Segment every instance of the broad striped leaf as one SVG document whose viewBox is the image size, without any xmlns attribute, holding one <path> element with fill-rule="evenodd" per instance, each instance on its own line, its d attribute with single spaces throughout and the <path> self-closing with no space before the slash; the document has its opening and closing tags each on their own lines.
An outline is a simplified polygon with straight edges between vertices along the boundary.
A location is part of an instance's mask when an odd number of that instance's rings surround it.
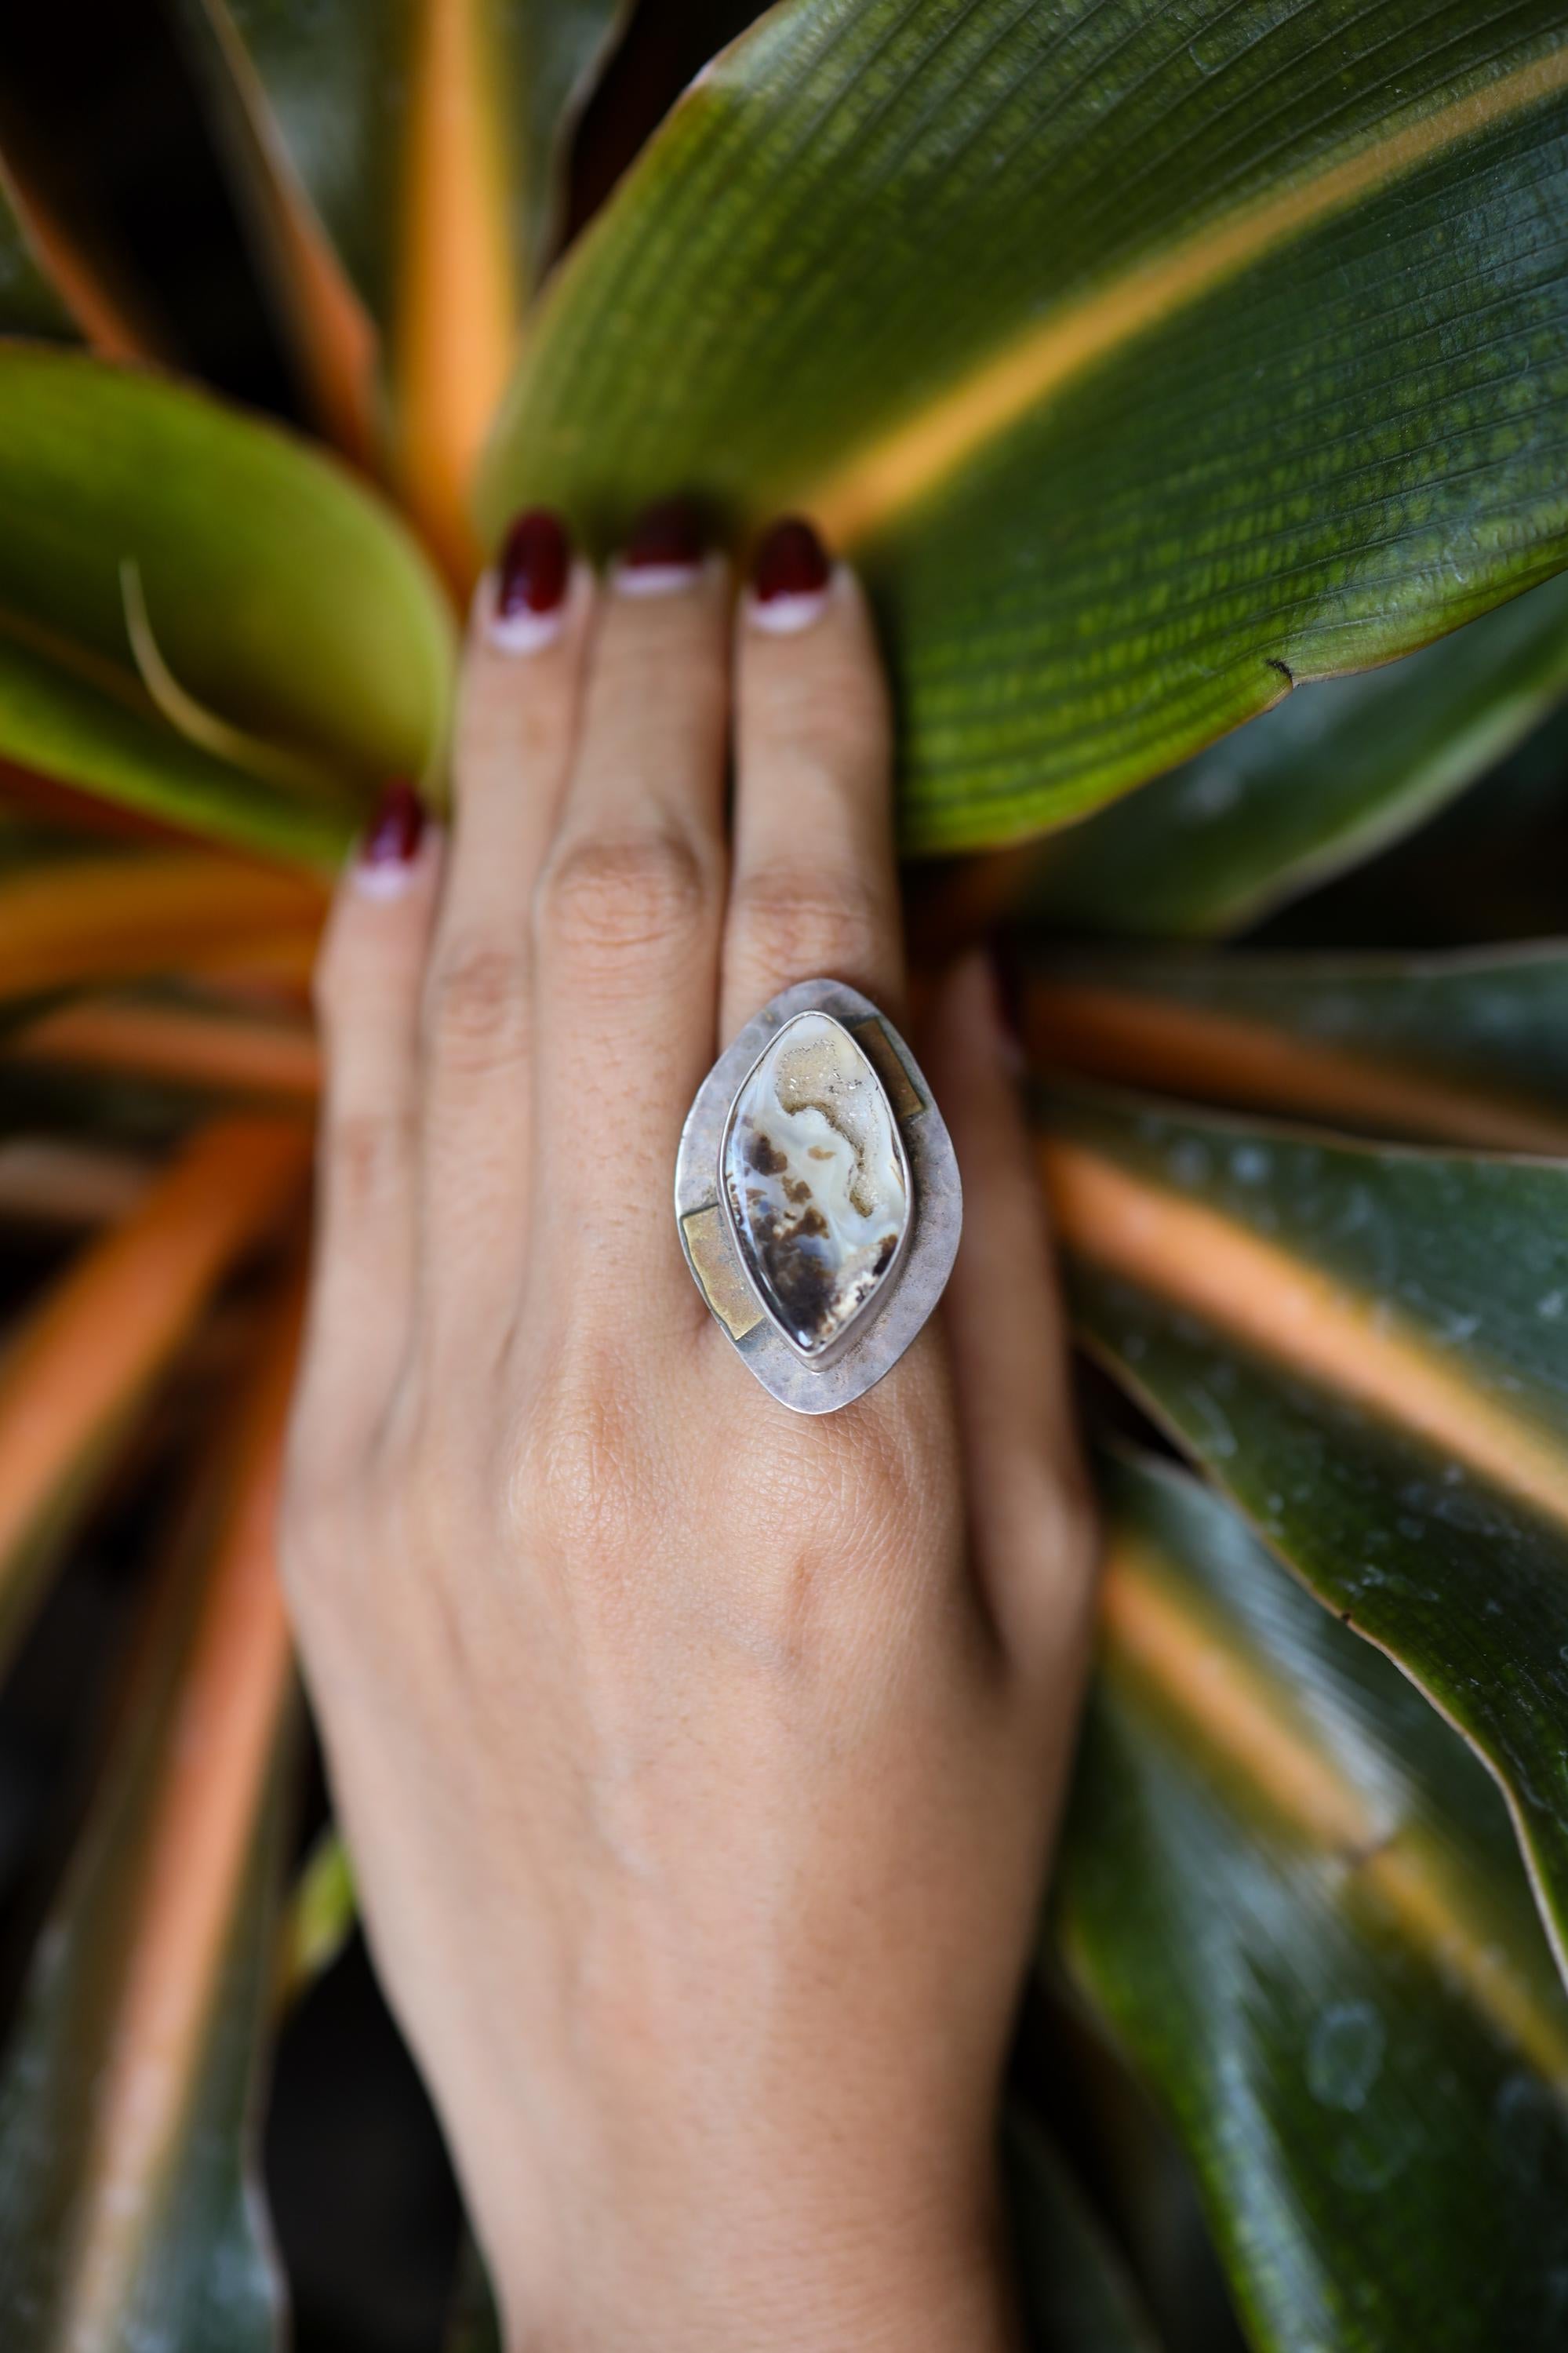
<svg viewBox="0 0 1568 2353">
<path fill-rule="evenodd" d="M 93 1242 L 11 1335 L 0 1361 L 0 1663 L 10 1655 L 25 1629 L 48 1567 L 84 1512 L 142 1404 L 186 1337 L 224 1276 L 302 1193 L 310 1155 L 309 1130 L 302 1124 L 256 1119 L 224 1122 L 197 1135 L 122 1222 Z"/>
<path fill-rule="evenodd" d="M 13 2353 L 276 2353 L 281 2343 L 281 2293 L 249 2165 L 256 2052 L 271 1992 L 268 1928 L 278 1878 L 277 1797 L 291 1685 L 288 1636 L 274 1574 L 272 1533 L 297 1318 L 293 1306 L 265 1352 L 247 1401 L 214 1553 L 195 1604 L 166 1622 L 152 1673 L 128 1717 L 82 1850 L 42 1943 L 0 2084 L 0 2301 Z"/>
<path fill-rule="evenodd" d="M 18 343 L 0 347 L 0 754 L 56 778 L 246 844 L 319 860 L 343 843 L 363 795 L 391 774 L 436 775 L 441 755 L 452 649 L 451 617 L 432 573 L 393 516 L 345 472 L 288 436 L 181 386 L 74 354 Z"/>
<path fill-rule="evenodd" d="M 1568 2005 L 1540 1936 L 1502 1807 L 1483 1772 L 1402 1676 L 1314 1604 L 1222 1502 L 1171 1468 L 1128 1460 L 1107 1472 L 1110 1523 L 1103 1656 L 1058 1878 L 1061 1926 L 1076 1971 L 1177 2124 L 1202 2177 L 1211 2220 L 1258 2353 L 1463 2353 L 1555 2345 L 1568 2322 Z"/>
<path fill-rule="evenodd" d="M 1024 993 L 1022 1017 L 1036 1063 L 1206 1102 L 1287 1113 L 1391 1136 L 1414 1136 L 1513 1151 L 1568 1155 L 1568 950 L 1548 944 L 1435 956 L 1251 954 L 1215 955 L 1134 953 L 1043 962 Z"/>
<path fill-rule="evenodd" d="M 1304 681 L 1401 654 L 1552 574 L 1567 558 L 1568 23 L 1543 0 L 1497 14 L 1393 0 L 1199 0 L 1180 9 L 1010 0 L 788 0 L 718 60 L 683 101 L 556 281 L 486 461 L 482 510 L 491 533 L 524 500 L 563 497 L 600 543 L 643 497 L 684 487 L 748 525 L 782 506 L 805 506 L 866 568 L 886 618 L 904 720 L 906 839 L 924 851 L 1009 839 L 1084 810 L 1167 766 Z"/>
<path fill-rule="evenodd" d="M 1331 1608 L 1397 1660 L 1489 1762 L 1507 1795 L 1559 1954 L 1568 1945 L 1568 1165 L 1350 1145 L 1312 1134 L 1125 1103 L 1061 1104 L 1043 1153 L 1054 1213 L 1071 1256 L 1075 1312 L 1089 1341 Z"/>
<path fill-rule="evenodd" d="M 1361 676 L 1310 682 L 1221 743 L 1045 844 L 1027 900 L 1031 915 L 1044 927 L 1111 935 L 1186 937 L 1232 931 L 1382 849 L 1417 824 L 1511 750 L 1568 691 L 1568 580 L 1557 578 L 1471 623 L 1439 644 Z"/>
<path fill-rule="evenodd" d="M 219 111 L 278 290 L 324 420 L 339 440 L 366 454 L 378 436 L 374 378 L 378 338 L 386 344 L 395 470 L 414 513 L 456 571 L 467 569 L 473 551 L 465 506 L 470 473 L 505 378 L 523 313 L 556 227 L 561 151 L 577 106 L 627 7 L 624 0 L 183 0 L 185 20 L 212 79 Z"/>
</svg>

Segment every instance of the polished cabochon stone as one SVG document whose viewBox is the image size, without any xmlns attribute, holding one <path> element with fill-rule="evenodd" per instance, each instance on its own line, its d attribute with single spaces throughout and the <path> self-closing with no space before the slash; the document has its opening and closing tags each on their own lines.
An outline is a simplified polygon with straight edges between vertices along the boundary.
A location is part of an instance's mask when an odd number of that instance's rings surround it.
<svg viewBox="0 0 1568 2353">
<path fill-rule="evenodd" d="M 736 1095 L 725 1140 L 721 1176 L 733 1231 L 752 1281 L 780 1328 L 808 1359 L 833 1348 L 871 1309 L 895 1266 L 910 1224 L 909 1180 L 891 1105 L 876 1071 L 847 1028 L 823 1012 L 808 1010 L 789 1020 L 774 1037 Z"/>
<path fill-rule="evenodd" d="M 789 985 L 752 1017 L 722 1051 L 695 1093 L 683 1126 L 674 1171 L 673 1205 L 681 1249 L 699 1293 L 742 1363 L 770 1397 L 793 1412 L 815 1417 L 852 1405 L 896 1365 L 933 1312 L 951 1271 L 962 1231 L 962 1186 L 943 1117 L 906 1041 L 874 1003 L 850 984 L 823 976 Z"/>
</svg>

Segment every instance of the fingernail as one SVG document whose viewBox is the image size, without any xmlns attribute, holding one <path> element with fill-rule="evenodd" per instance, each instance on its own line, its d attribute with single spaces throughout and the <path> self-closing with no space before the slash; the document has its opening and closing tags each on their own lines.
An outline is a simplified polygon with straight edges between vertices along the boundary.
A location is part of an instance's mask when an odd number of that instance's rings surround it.
<svg viewBox="0 0 1568 2353">
<path fill-rule="evenodd" d="M 614 585 L 621 594 L 641 597 L 655 597 L 683 592 L 696 583 L 703 567 L 706 543 L 702 517 L 694 501 L 675 498 L 652 505 L 639 518 L 614 569 Z"/>
<path fill-rule="evenodd" d="M 560 635 L 571 570 L 571 548 L 565 524 L 554 512 L 541 508 L 521 513 L 509 527 L 498 565 L 495 600 L 489 632 L 493 642 L 508 652 L 534 652 Z"/>
<path fill-rule="evenodd" d="M 351 875 L 355 888 L 365 895 L 382 900 L 397 899 L 406 892 L 426 830 L 426 810 L 414 786 L 406 779 L 395 779 L 385 786 L 360 840 Z"/>
<path fill-rule="evenodd" d="M 813 525 L 801 518 L 790 517 L 776 522 L 764 536 L 754 559 L 750 597 L 751 617 L 756 625 L 770 633 L 788 634 L 802 630 L 814 622 L 827 604 L 832 580 L 832 564 Z"/>
</svg>

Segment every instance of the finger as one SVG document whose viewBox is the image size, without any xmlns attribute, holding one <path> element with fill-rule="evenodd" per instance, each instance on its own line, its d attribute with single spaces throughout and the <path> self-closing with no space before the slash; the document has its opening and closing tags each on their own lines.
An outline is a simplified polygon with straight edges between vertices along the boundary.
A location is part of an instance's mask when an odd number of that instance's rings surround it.
<svg viewBox="0 0 1568 2353">
<path fill-rule="evenodd" d="M 852 982 L 895 1014 L 902 991 L 903 956 L 892 822 L 890 734 L 886 695 L 869 615 L 857 583 L 844 566 L 832 567 L 810 525 L 793 521 L 776 526 L 761 545 L 737 626 L 737 774 L 732 882 L 724 950 L 720 1035 L 726 1039 L 785 986 L 817 976 Z"/>
<path fill-rule="evenodd" d="M 324 1085 L 319 1143 L 319 1201 L 309 1314 L 296 1427 L 298 1447 L 330 1465 L 367 1440 L 384 1410 L 406 1347 L 413 1286 L 416 1208 L 414 1127 L 417 1097 L 418 1008 L 440 865 L 440 840 L 409 785 L 389 787 L 339 888 L 318 961 L 315 989 L 323 1041 Z"/>
<path fill-rule="evenodd" d="M 535 1160 L 535 1248 L 541 1278 L 568 1286 L 575 1319 L 587 1301 L 613 1316 L 628 1303 L 668 1315 L 675 1283 L 689 1289 L 669 1218 L 669 1190 L 681 1123 L 713 1052 L 724 863 L 722 824 L 728 698 L 728 588 L 725 566 L 705 554 L 695 515 L 673 506 L 646 516 L 606 586 L 597 620 L 575 773 L 540 881 L 535 915 L 541 1016 Z"/>
<path fill-rule="evenodd" d="M 573 562 L 564 525 L 550 512 L 534 510 L 513 524 L 497 569 L 482 579 L 473 601 L 460 687 L 453 758 L 455 827 L 425 994 L 421 1196 L 424 1204 L 420 1309 L 429 1324 L 474 1338 L 476 1315 L 509 1319 L 522 1279 L 529 1146 L 529 1056 L 533 985 L 530 911 L 535 882 L 558 815 L 572 753 L 594 594 L 589 568 Z"/>
<path fill-rule="evenodd" d="M 1027 1670 L 1058 1673 L 1085 1656 L 1096 1550 L 1094 1517 L 1074 1425 L 1065 1328 L 1040 1187 L 1016 1086 L 1017 1053 L 1000 1014 L 995 981 L 985 956 L 977 955 L 959 965 L 934 1008 L 926 1069 L 952 1134 L 965 1195 L 964 1235 L 943 1305 L 955 1370 L 974 1561 L 984 1595 L 1009 1652 Z"/>
</svg>

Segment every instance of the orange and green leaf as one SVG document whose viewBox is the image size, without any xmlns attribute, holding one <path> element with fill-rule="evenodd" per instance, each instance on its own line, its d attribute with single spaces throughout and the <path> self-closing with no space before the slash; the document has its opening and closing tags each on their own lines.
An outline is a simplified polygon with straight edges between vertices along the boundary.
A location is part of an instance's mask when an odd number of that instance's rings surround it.
<svg viewBox="0 0 1568 2353">
<path fill-rule="evenodd" d="M 178 384 L 40 345 L 0 343 L 0 758 L 248 848 L 321 865 L 338 857 L 367 795 L 394 774 L 440 783 L 454 640 L 448 598 L 418 549 L 390 511 L 346 470 L 290 435 Z"/>
<path fill-rule="evenodd" d="M 276 1792 L 291 1681 L 288 1634 L 275 1574 L 274 1535 L 283 1432 L 298 1333 L 293 1297 L 276 1319 L 242 1406 L 217 1530 L 193 1611 L 165 1608 L 163 1639 L 127 1720 L 89 1831 L 35 1968 L 0 2090 L 0 2285 L 16 2353 L 122 2353 L 129 2345 L 223 2346 L 228 2353 L 271 2353 L 281 2341 L 281 2297 L 248 2172 L 252 2075 L 271 1989 L 266 1931 L 277 1878 Z"/>
<path fill-rule="evenodd" d="M 1546 1155 L 1568 1155 L 1568 953 L 1552 944 L 1435 956 L 1129 952 L 1041 959 L 1023 993 L 1021 1015 L 1035 1064 L 1202 1102 L 1286 1113 L 1392 1137 L 1408 1136 Z"/>
<path fill-rule="evenodd" d="M 1075 1309 L 1086 1338 L 1127 1386 L 1196 1457 L 1327 1604 L 1396 1660 L 1490 1765 L 1509 1801 L 1558 1952 L 1568 1950 L 1568 1785 L 1560 1770 L 1568 1649 L 1568 1369 L 1559 1329 L 1568 1312 L 1568 1165 L 1383 1148 L 1128 1102 L 1060 1103 L 1042 1154 L 1054 1214 L 1069 1254 Z"/>
<path fill-rule="evenodd" d="M 304 1021 L 248 1017 L 207 1004 L 128 997 L 86 998 L 59 1006 L 9 1034 L 0 1052 L 20 1060 L 110 1074 L 131 1074 L 215 1093 L 313 1099 L 320 1085 L 320 1053 L 313 1033 Z"/>
<path fill-rule="evenodd" d="M 563 146 L 577 107 L 626 10 L 626 0 L 185 0 L 183 20 L 217 96 L 217 114 L 292 343 L 316 392 L 316 412 L 339 443 L 365 454 L 364 403 L 378 357 L 386 414 L 376 456 L 444 567 L 461 584 L 472 578 L 479 549 L 470 510 L 471 479 L 557 223 Z M 338 388 L 346 377 L 358 397 L 346 405 Z"/>
<path fill-rule="evenodd" d="M 1001 844 L 1085 814 L 1314 680 L 1404 654 L 1563 569 L 1568 552 L 1559 373 L 1567 284 L 1559 235 L 1520 228 L 1556 206 L 1568 168 L 1568 47 L 1551 10 L 1474 14 L 1438 39 L 1407 0 L 1375 0 L 1336 30 L 1330 100 L 1319 12 L 1197 0 L 1175 27 L 1165 12 L 938 0 L 797 0 L 768 12 L 685 94 L 552 284 L 503 410 L 481 480 L 487 525 L 536 497 L 565 502 L 595 543 L 611 543 L 641 501 L 681 486 L 747 531 L 787 506 L 805 508 L 855 554 L 879 602 L 900 697 L 906 842 L 921 853 Z"/>
<path fill-rule="evenodd" d="M 1568 2002 L 1540 1934 L 1502 1806 L 1482 1770 L 1402 1675 L 1314 1603 L 1222 1501 L 1169 1466 L 1133 1457 L 1103 1465 L 1109 1536 L 1102 1662 L 1067 1827 L 1056 1898 L 1073 1969 L 1179 2127 L 1194 2161 L 1250 2342 L 1266 2353 L 1336 2344 L 1364 2353 L 1467 2353 L 1478 2344 L 1546 2346 L 1556 2333 L 1568 2242 Z"/>
<path fill-rule="evenodd" d="M 0 1362 L 0 1651 L 10 1651 L 24 1628 L 49 1563 L 87 1507 L 142 1404 L 189 1335 L 222 1278 L 302 1197 L 311 1155 L 309 1130 L 301 1123 L 257 1118 L 230 1120 L 197 1134 L 123 1220 L 96 1240 L 12 1335 Z"/>
</svg>

